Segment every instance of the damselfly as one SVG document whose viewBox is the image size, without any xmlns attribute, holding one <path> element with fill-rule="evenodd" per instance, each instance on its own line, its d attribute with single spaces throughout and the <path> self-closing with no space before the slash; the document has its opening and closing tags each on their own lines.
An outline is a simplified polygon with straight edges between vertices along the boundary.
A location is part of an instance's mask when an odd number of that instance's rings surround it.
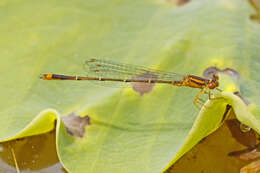
<svg viewBox="0 0 260 173">
<path fill-rule="evenodd" d="M 204 78 L 193 75 L 180 75 L 175 73 L 156 70 L 151 69 L 140 66 L 118 63 L 110 61 L 98 59 L 93 58 L 86 61 L 84 65 L 87 76 L 74 76 L 55 74 L 43 74 L 39 77 L 42 79 L 49 80 L 77 80 L 100 81 L 105 81 L 127 83 L 131 83 L 133 88 L 136 89 L 137 85 L 144 84 L 143 87 L 152 86 L 155 84 L 168 84 L 178 86 L 183 86 L 202 89 L 196 96 L 193 102 L 198 109 L 199 107 L 196 103 L 202 104 L 202 99 L 198 98 L 204 93 L 207 93 L 210 100 L 211 98 L 211 90 L 216 89 L 222 91 L 216 87 L 220 86 L 219 85 L 219 79 L 217 74 L 212 74 L 211 78 L 209 79 Z"/>
</svg>

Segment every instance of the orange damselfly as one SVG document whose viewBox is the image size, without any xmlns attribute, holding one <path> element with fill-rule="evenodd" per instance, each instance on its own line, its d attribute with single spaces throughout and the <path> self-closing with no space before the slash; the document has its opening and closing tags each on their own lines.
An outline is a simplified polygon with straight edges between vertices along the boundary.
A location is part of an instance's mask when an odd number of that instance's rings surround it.
<svg viewBox="0 0 260 173">
<path fill-rule="evenodd" d="M 55 74 L 42 74 L 39 78 L 46 80 L 77 80 L 100 81 L 105 81 L 126 83 L 130 83 L 134 86 L 133 84 L 139 83 L 143 83 L 148 85 L 161 84 L 168 84 L 178 86 L 183 86 L 201 89 L 195 98 L 193 102 L 198 108 L 200 107 L 196 104 L 203 100 L 199 98 L 203 93 L 208 93 L 210 100 L 211 96 L 211 90 L 216 89 L 222 91 L 216 87 L 220 86 L 219 85 L 219 79 L 217 74 L 212 74 L 211 78 L 209 79 L 204 78 L 193 75 L 180 75 L 175 73 L 156 70 L 151 69 L 140 66 L 118 63 L 110 61 L 92 58 L 86 61 L 84 65 L 88 76 L 74 76 Z"/>
</svg>

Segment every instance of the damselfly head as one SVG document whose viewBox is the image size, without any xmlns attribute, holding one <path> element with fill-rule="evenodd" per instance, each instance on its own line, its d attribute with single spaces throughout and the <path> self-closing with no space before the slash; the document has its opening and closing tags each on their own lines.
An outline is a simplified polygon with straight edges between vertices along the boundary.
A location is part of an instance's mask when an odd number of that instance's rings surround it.
<svg viewBox="0 0 260 173">
<path fill-rule="evenodd" d="M 213 73 L 211 79 L 209 80 L 209 84 L 208 85 L 209 89 L 213 89 L 219 86 L 219 79 L 218 75 Z"/>
<path fill-rule="evenodd" d="M 52 74 L 42 74 L 38 77 L 41 79 L 48 80 L 52 79 Z"/>
<path fill-rule="evenodd" d="M 217 74 L 213 73 L 211 78 L 214 82 L 218 82 L 219 78 L 219 76 Z"/>
<path fill-rule="evenodd" d="M 40 74 L 39 78 L 42 79 L 44 79 L 46 75 L 47 74 Z"/>
</svg>

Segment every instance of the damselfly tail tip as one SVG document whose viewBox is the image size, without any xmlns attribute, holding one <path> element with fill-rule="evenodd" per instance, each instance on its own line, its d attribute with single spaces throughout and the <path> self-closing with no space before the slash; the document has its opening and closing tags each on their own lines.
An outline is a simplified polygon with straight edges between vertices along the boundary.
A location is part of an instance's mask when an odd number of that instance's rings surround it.
<svg viewBox="0 0 260 173">
<path fill-rule="evenodd" d="M 41 79 L 42 79 L 46 80 L 47 78 L 47 80 L 51 78 L 51 74 L 42 74 L 38 77 Z"/>
<path fill-rule="evenodd" d="M 44 75 L 46 74 L 40 74 L 39 77 L 40 79 L 44 79 Z"/>
</svg>

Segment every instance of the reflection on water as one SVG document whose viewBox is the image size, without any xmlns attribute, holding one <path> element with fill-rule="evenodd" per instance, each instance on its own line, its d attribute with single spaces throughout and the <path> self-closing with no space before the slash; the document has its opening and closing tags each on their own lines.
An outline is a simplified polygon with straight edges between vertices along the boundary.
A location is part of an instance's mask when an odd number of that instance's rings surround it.
<svg viewBox="0 0 260 173">
<path fill-rule="evenodd" d="M 55 136 L 55 131 L 53 131 L 48 133 L 36 136 L 29 137 L 0 144 L 0 173 L 16 173 L 15 160 L 17 161 L 17 164 L 21 173 L 66 173 L 65 169 L 62 166 L 59 162 L 56 151 Z M 12 155 L 12 150 L 14 151 L 15 157 Z"/>
</svg>

